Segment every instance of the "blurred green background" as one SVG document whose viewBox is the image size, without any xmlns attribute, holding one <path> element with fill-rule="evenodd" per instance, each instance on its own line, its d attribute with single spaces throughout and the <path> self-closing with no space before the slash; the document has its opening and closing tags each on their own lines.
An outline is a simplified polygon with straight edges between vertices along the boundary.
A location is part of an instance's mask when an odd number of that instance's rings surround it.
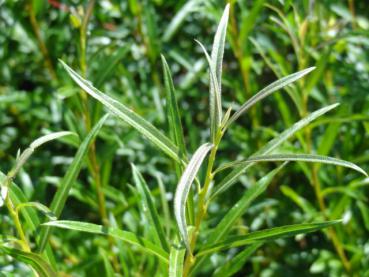
<svg viewBox="0 0 369 277">
<path fill-rule="evenodd" d="M 203 0 L 175 1 L 155 0 L 97 1 L 93 7 L 86 1 L 10 1 L 2 0 L 0 4 L 0 171 L 7 172 L 13 165 L 18 149 L 24 149 L 36 138 L 51 131 L 70 130 L 84 137 L 88 129 L 79 90 L 58 62 L 60 58 L 82 74 L 98 88 L 122 102 L 164 131 L 168 132 L 165 110 L 165 95 L 160 54 L 165 55 L 173 74 L 188 149 L 191 154 L 209 138 L 208 77 L 206 61 L 196 39 L 210 49 L 215 29 L 227 1 Z M 223 109 L 237 108 L 255 93 L 276 79 L 311 66 L 318 68 L 294 85 L 268 98 L 245 115 L 229 130 L 220 147 L 218 163 L 247 157 L 280 132 L 311 112 L 329 104 L 340 102 L 339 108 L 316 121 L 283 146 L 282 150 L 328 155 L 356 163 L 368 172 L 369 150 L 369 3 L 364 0 L 333 1 L 232 0 L 223 68 Z M 234 234 L 306 221 L 344 218 L 343 224 L 330 230 L 292 239 L 281 239 L 260 248 L 235 276 L 369 276 L 369 224 L 368 181 L 354 171 L 327 165 L 290 163 L 269 188 L 247 211 L 234 230 Z M 169 199 L 173 196 L 177 180 L 172 163 L 133 129 L 111 117 L 96 141 L 96 158 L 100 167 L 108 214 L 119 227 L 141 234 L 145 232 L 132 186 L 131 162 L 141 170 L 155 196 L 159 196 L 158 181 L 164 183 Z M 38 150 L 20 173 L 17 182 L 29 200 L 49 204 L 59 182 L 76 151 L 74 140 L 50 143 Z M 105 276 L 104 255 L 110 251 L 106 239 L 86 234 L 56 230 L 52 239 L 60 270 L 72 276 Z M 82 171 L 63 212 L 62 218 L 101 223 L 93 180 L 87 168 Z M 208 227 L 214 226 L 248 186 L 274 168 L 274 164 L 262 164 L 247 172 L 237 183 L 209 206 Z M 155 260 L 127 251 L 128 271 L 133 276 L 154 276 Z M 0 262 L 1 274 L 25 274 L 25 267 L 2 256 Z M 232 253 L 213 254 L 198 276 L 207 276 Z M 92 126 L 102 116 L 103 108 L 90 99 L 86 101 Z M 11 220 L 1 208 L 1 230 L 4 235 L 12 231 Z M 90 8 L 91 16 L 85 21 Z"/>
</svg>

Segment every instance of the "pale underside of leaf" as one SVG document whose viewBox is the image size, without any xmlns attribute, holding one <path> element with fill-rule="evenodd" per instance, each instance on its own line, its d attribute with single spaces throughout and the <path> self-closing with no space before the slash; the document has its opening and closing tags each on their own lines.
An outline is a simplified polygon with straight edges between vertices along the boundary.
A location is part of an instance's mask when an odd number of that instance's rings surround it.
<svg viewBox="0 0 369 277">
<path fill-rule="evenodd" d="M 226 128 L 232 123 L 238 119 L 241 115 L 251 108 L 255 104 L 271 94 L 288 85 L 296 81 L 301 78 L 316 68 L 314 67 L 310 67 L 282 78 L 274 82 L 263 89 L 257 93 L 241 106 L 238 111 L 234 113 L 226 124 L 225 127 Z"/>
<path fill-rule="evenodd" d="M 214 125 L 219 126 L 221 122 L 222 118 L 221 92 L 222 68 L 224 51 L 226 38 L 228 21 L 229 15 L 229 9 L 231 5 L 227 4 L 224 10 L 215 35 L 214 38 L 211 55 L 211 61 L 209 64 L 214 75 L 210 84 L 210 106 L 216 109 L 213 113 L 217 117 L 213 119 L 216 121 Z M 214 129 L 213 132 L 217 132 Z"/>
<path fill-rule="evenodd" d="M 307 125 L 312 121 L 338 106 L 338 103 L 336 103 L 320 109 L 316 111 L 305 117 L 284 131 L 275 138 L 270 141 L 259 150 L 250 157 L 256 156 L 265 155 L 270 153 L 297 132 Z M 212 198 L 213 198 L 230 187 L 237 181 L 238 177 L 242 175 L 244 171 L 253 165 L 253 162 L 243 166 L 239 166 L 235 168 L 221 181 L 212 194 Z"/>
<path fill-rule="evenodd" d="M 366 176 L 368 176 L 366 172 L 358 166 L 350 162 L 343 160 L 327 156 L 307 154 L 272 154 L 274 155 L 269 155 L 253 156 L 246 160 L 227 163 L 220 167 L 217 171 L 220 171 L 232 167 L 240 166 L 244 166 L 251 163 L 266 162 L 292 161 L 303 162 L 308 162 L 330 164 L 340 166 L 352 169 Z"/>
<path fill-rule="evenodd" d="M 64 68 L 71 77 L 84 91 L 97 100 L 103 104 L 108 110 L 126 123 L 133 127 L 166 154 L 173 159 L 178 162 L 182 162 L 178 154 L 178 148 L 174 145 L 172 141 L 150 123 L 142 117 L 121 103 L 107 95 L 103 93 L 96 88 L 88 81 L 84 79 L 73 70 L 66 64 L 60 60 L 60 61 Z"/>
<path fill-rule="evenodd" d="M 210 101 L 209 100 L 210 110 L 210 124 L 211 124 L 210 128 L 212 140 L 214 143 L 217 129 L 221 126 L 222 116 L 221 96 L 220 89 L 214 66 L 214 64 L 202 43 L 197 40 L 195 40 L 200 46 L 204 53 L 208 63 L 209 68 L 210 82 L 210 93 L 209 97 Z"/>
<path fill-rule="evenodd" d="M 187 226 L 185 212 L 186 203 L 189 191 L 199 169 L 201 165 L 207 154 L 214 145 L 207 143 L 199 147 L 193 155 L 190 161 L 184 171 L 178 183 L 175 195 L 174 202 L 174 212 L 178 227 L 179 231 L 188 251 L 190 251 L 189 241 L 187 231 Z"/>
</svg>

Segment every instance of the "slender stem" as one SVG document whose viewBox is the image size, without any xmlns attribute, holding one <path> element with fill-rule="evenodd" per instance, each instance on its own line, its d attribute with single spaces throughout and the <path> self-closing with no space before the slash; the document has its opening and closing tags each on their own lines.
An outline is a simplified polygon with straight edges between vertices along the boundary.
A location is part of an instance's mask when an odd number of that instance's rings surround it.
<svg viewBox="0 0 369 277">
<path fill-rule="evenodd" d="M 102 184 L 101 169 L 97 159 L 96 148 L 95 142 L 92 142 L 89 151 L 88 155 L 89 163 L 90 164 L 89 169 L 94 181 L 97 196 L 99 213 L 102 221 L 103 225 L 108 226 L 109 224 L 109 220 L 107 215 L 105 197 Z M 81 73 L 84 78 L 87 76 L 86 47 L 87 45 L 87 33 L 88 23 L 93 11 L 96 0 L 90 0 L 88 3 L 82 23 L 80 29 L 80 65 Z M 87 95 L 85 91 L 81 90 L 81 99 L 83 111 L 83 116 L 85 124 L 86 131 L 89 132 L 92 127 L 91 117 L 88 103 L 88 99 Z M 116 255 L 112 255 L 112 261 L 115 271 L 119 273 L 120 267 L 118 259 Z M 113 248 L 114 244 L 114 239 L 110 236 L 108 240 L 110 248 Z"/>
<path fill-rule="evenodd" d="M 356 27 L 356 14 L 355 9 L 354 0 L 348 0 L 349 8 L 351 13 L 352 19 L 352 26 L 354 30 Z"/>
<path fill-rule="evenodd" d="M 105 198 L 102 186 L 101 180 L 100 167 L 97 160 L 96 153 L 96 146 L 94 142 L 93 142 L 89 150 L 88 158 L 91 166 L 90 170 L 94 180 L 98 201 L 99 213 L 103 224 L 107 225 L 108 221 L 106 210 Z M 95 3 L 95 0 L 89 0 L 86 10 L 80 29 L 80 67 L 82 76 L 86 78 L 87 72 L 86 54 L 87 34 L 87 29 L 89 20 L 92 14 Z M 83 116 L 87 133 L 91 130 L 92 123 L 88 104 L 88 99 L 86 93 L 83 91 L 81 91 L 81 99 L 83 111 Z"/>
<path fill-rule="evenodd" d="M 22 243 L 23 250 L 29 252 L 31 251 L 28 240 L 27 239 L 22 227 L 19 217 L 19 215 L 16 210 L 11 200 L 8 191 L 8 193 L 5 200 L 6 206 L 9 212 L 9 213 L 13 220 L 14 224 L 20 239 Z M 12 178 L 6 177 L 6 179 L 3 185 L 9 188 L 7 189 L 10 190 L 11 182 Z"/>
<path fill-rule="evenodd" d="M 29 14 L 30 21 L 32 29 L 35 35 L 40 49 L 43 56 L 45 65 L 50 75 L 50 76 L 53 80 L 57 80 L 57 76 L 55 72 L 54 68 L 52 64 L 48 50 L 42 38 L 39 24 L 38 23 L 36 16 L 32 7 L 32 3 L 28 3 L 27 7 Z"/>
<path fill-rule="evenodd" d="M 196 243 L 198 236 L 201 223 L 205 216 L 207 211 L 207 207 L 206 198 L 209 188 L 214 176 L 212 172 L 217 151 L 220 142 L 223 135 L 223 132 L 219 127 L 213 147 L 209 156 L 209 158 L 204 185 L 199 194 L 198 207 L 195 219 L 195 224 L 190 243 L 191 252 L 187 254 L 184 267 L 183 276 L 186 277 L 195 261 L 196 257 L 193 256 L 193 250 L 195 249 Z"/>
</svg>

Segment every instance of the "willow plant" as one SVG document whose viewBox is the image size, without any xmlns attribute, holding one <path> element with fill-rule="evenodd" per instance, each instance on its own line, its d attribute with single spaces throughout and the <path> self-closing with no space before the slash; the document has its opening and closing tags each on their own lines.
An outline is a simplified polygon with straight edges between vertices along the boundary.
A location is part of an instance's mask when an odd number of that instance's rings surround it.
<svg viewBox="0 0 369 277">
<path fill-rule="evenodd" d="M 169 218 L 157 210 L 153 194 L 136 166 L 132 165 L 133 179 L 144 208 L 144 213 L 150 223 L 150 232 L 147 237 L 142 237 L 135 233 L 117 228 L 79 221 L 57 220 L 60 216 L 69 192 L 80 171 L 85 156 L 107 117 L 103 117 L 90 132 L 80 145 L 76 155 L 55 195 L 50 207 L 27 203 L 18 187 L 12 182 L 17 172 L 40 141 L 35 142 L 18 158 L 14 169 L 6 175 L 2 174 L 3 197 L 16 227 L 19 238 L 12 238 L 12 243 L 2 241 L 1 248 L 16 259 L 28 263 L 41 276 L 56 276 L 55 258 L 49 243 L 52 228 L 60 228 L 109 236 L 134 246 L 141 251 L 156 257 L 160 265 L 158 269 L 162 276 L 188 276 L 200 271 L 212 254 L 237 247 L 243 248 L 233 259 L 215 269 L 214 276 L 227 276 L 240 270 L 243 264 L 262 244 L 279 238 L 312 232 L 340 223 L 340 220 L 313 222 L 282 226 L 248 233 L 244 235 L 230 236 L 232 227 L 257 197 L 263 193 L 276 175 L 291 161 L 331 164 L 349 168 L 368 176 L 361 168 L 350 162 L 330 157 L 312 154 L 280 153 L 277 148 L 311 122 L 339 105 L 333 104 L 310 113 L 274 138 L 246 159 L 218 165 L 217 151 L 225 133 L 235 121 L 261 100 L 300 79 L 313 70 L 313 66 L 277 80 L 252 96 L 249 100 L 234 112 L 230 109 L 223 111 L 221 88 L 223 56 L 226 40 L 229 6 L 227 5 L 222 16 L 215 35 L 211 55 L 207 53 L 206 48 L 198 41 L 208 63 L 210 84 L 209 101 L 210 122 L 209 133 L 209 141 L 203 144 L 190 156 L 187 151 L 176 94 L 169 66 L 162 55 L 162 60 L 164 79 L 167 95 L 167 119 L 169 123 L 169 137 L 141 116 L 123 104 L 95 88 L 91 82 L 85 79 L 61 60 L 63 67 L 80 88 L 103 105 L 108 112 L 135 129 L 173 161 L 179 178 L 173 202 L 174 217 L 171 223 L 177 227 L 175 233 L 168 232 L 163 225 L 163 218 Z M 214 228 L 205 230 L 201 228 L 207 218 L 209 204 L 217 197 L 232 186 L 245 171 L 261 162 L 278 162 L 282 164 L 264 176 L 248 189 L 223 217 Z M 51 215 L 48 222 L 42 224 L 42 232 L 38 235 L 34 245 L 28 242 L 17 212 L 23 206 L 32 206 Z M 41 223 L 29 209 L 23 209 L 25 217 L 35 229 Z M 43 142 L 71 134 L 63 132 L 41 140 Z M 230 171 L 218 183 L 213 177 L 224 171 Z M 205 176 L 199 178 L 198 173 L 202 166 L 206 167 Z M 202 232 L 206 232 L 206 239 L 198 240 Z"/>
</svg>

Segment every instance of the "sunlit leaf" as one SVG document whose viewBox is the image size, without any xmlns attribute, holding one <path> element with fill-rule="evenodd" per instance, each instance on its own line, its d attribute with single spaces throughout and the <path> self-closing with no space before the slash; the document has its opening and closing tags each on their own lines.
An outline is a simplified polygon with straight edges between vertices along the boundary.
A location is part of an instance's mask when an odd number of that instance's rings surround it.
<svg viewBox="0 0 369 277">
<path fill-rule="evenodd" d="M 207 143 L 199 147 L 193 155 L 184 172 L 181 178 L 178 183 L 174 199 L 174 212 L 178 227 L 182 238 L 186 246 L 188 251 L 190 251 L 189 239 L 188 239 L 186 218 L 185 213 L 187 197 L 192 184 L 201 165 L 207 154 L 214 145 Z"/>
</svg>

